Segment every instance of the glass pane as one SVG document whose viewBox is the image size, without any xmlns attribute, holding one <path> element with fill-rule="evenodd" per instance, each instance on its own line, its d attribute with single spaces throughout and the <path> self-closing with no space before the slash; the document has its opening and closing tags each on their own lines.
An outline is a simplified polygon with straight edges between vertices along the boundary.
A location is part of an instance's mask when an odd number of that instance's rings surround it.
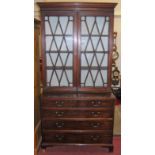
<svg viewBox="0 0 155 155">
<path fill-rule="evenodd" d="M 102 78 L 100 74 L 100 72 L 97 76 L 95 84 L 95 86 L 103 86 L 103 83 Z"/>
<path fill-rule="evenodd" d="M 104 83 L 107 83 L 107 70 L 101 70 L 101 73 L 104 80 Z"/>
<path fill-rule="evenodd" d="M 108 35 L 109 33 L 109 22 L 106 22 L 105 25 L 103 32 L 103 35 Z"/>
<path fill-rule="evenodd" d="M 108 53 L 107 53 L 109 49 L 109 21 L 107 21 L 107 17 L 103 16 L 82 16 L 81 19 L 81 67 L 85 67 L 81 72 L 81 87 L 100 87 L 107 86 L 107 74 L 108 72 L 106 68 L 108 65 Z"/>
<path fill-rule="evenodd" d="M 60 86 L 68 86 L 68 82 L 66 77 L 65 72 L 63 72 L 62 77 L 60 82 Z"/>
<path fill-rule="evenodd" d="M 52 62 L 50 57 L 52 56 L 48 53 L 46 53 L 46 65 L 48 66 L 52 66 Z"/>
<path fill-rule="evenodd" d="M 73 37 L 70 37 L 66 36 L 65 38 L 67 46 L 67 49 L 69 49 L 69 51 L 73 51 Z"/>
<path fill-rule="evenodd" d="M 99 37 L 91 37 L 94 49 L 95 48 L 96 49 L 99 41 Z"/>
<path fill-rule="evenodd" d="M 99 31 L 96 24 L 95 24 L 92 31 L 92 35 L 99 35 Z"/>
<path fill-rule="evenodd" d="M 67 27 L 68 21 L 68 17 L 64 17 L 66 16 L 62 17 L 59 18 L 61 27 L 63 32 L 64 34 L 65 32 Z"/>
<path fill-rule="evenodd" d="M 100 33 L 101 35 L 101 31 L 102 32 L 105 21 L 105 17 L 96 17 L 96 19 L 97 25 Z"/>
<path fill-rule="evenodd" d="M 59 86 L 59 84 L 57 76 L 55 71 L 51 70 L 47 70 L 47 83 L 49 83 L 48 87 L 49 86 Z"/>
<path fill-rule="evenodd" d="M 94 67 L 98 66 L 97 58 L 98 57 L 94 56 L 92 64 L 92 66 L 96 66 Z"/>
<path fill-rule="evenodd" d="M 65 41 L 64 38 L 62 42 L 61 49 L 59 50 L 64 51 L 68 51 L 67 48 L 67 46 Z"/>
<path fill-rule="evenodd" d="M 88 64 L 86 58 L 84 54 L 82 54 L 81 57 L 81 66 L 88 66 Z"/>
<path fill-rule="evenodd" d="M 103 61 L 104 53 L 96 53 L 96 55 L 99 65 L 102 64 Z"/>
<path fill-rule="evenodd" d="M 106 51 L 110 50 L 108 48 L 108 37 L 101 37 L 104 48 L 105 52 Z"/>
<path fill-rule="evenodd" d="M 81 50 L 84 51 L 85 51 L 88 41 L 88 37 L 82 37 L 81 40 Z"/>
<path fill-rule="evenodd" d="M 51 35 L 52 34 L 51 31 L 50 26 L 48 21 L 45 21 L 45 34 L 47 35 Z"/>
<path fill-rule="evenodd" d="M 104 58 L 102 62 L 101 66 L 107 67 L 108 65 L 108 54 L 104 54 Z"/>
<path fill-rule="evenodd" d="M 51 16 L 50 15 L 49 20 L 52 30 L 52 32 L 55 33 L 56 28 L 58 21 L 58 17 L 56 16 Z"/>
<path fill-rule="evenodd" d="M 85 16 L 82 16 L 81 19 L 82 21 L 85 20 Z"/>
<path fill-rule="evenodd" d="M 47 70 L 47 85 L 50 86 L 72 86 L 73 81 L 73 77 L 72 73 L 73 74 L 72 70 L 65 70 L 67 71 L 61 70 Z"/>
<path fill-rule="evenodd" d="M 88 86 L 93 86 L 93 82 L 90 72 L 89 73 L 87 77 L 85 85 Z"/>
<path fill-rule="evenodd" d="M 69 52 L 73 52 L 73 18 L 71 15 L 70 17 L 66 16 L 46 16 L 45 19 L 45 36 L 46 56 L 46 66 L 48 66 L 47 75 L 47 86 L 73 86 L 73 54 Z"/>
<path fill-rule="evenodd" d="M 91 71 L 93 78 L 94 82 L 98 73 L 98 70 L 91 70 Z"/>
<path fill-rule="evenodd" d="M 60 25 L 58 25 L 56 29 L 56 30 L 55 34 L 58 35 L 62 35 L 63 34 L 62 29 Z"/>
<path fill-rule="evenodd" d="M 59 55 L 57 59 L 56 65 L 54 66 L 59 66 L 59 67 L 63 66 L 63 65 L 62 61 L 63 63 L 61 56 Z"/>
<path fill-rule="evenodd" d="M 72 70 L 66 70 L 66 72 L 68 79 L 70 83 L 73 83 L 73 75 L 71 74 L 73 74 Z"/>
<path fill-rule="evenodd" d="M 88 70 L 81 70 L 81 83 L 84 83 L 88 72 Z"/>
<path fill-rule="evenodd" d="M 73 20 L 73 17 L 71 16 L 70 15 L 69 20 Z"/>
<path fill-rule="evenodd" d="M 71 66 L 72 68 L 73 64 L 73 54 L 70 53 L 67 60 L 66 66 Z"/>
<path fill-rule="evenodd" d="M 90 65 L 93 59 L 94 54 L 90 53 L 89 54 L 87 53 L 86 55 L 89 66 Z"/>
<path fill-rule="evenodd" d="M 55 36 L 55 42 L 57 46 L 58 49 L 60 50 L 61 47 L 59 46 L 61 46 L 63 37 L 61 36 Z"/>
<path fill-rule="evenodd" d="M 101 51 L 99 52 L 104 51 L 105 51 L 103 47 L 103 44 L 101 40 L 100 40 L 97 47 L 96 51 Z"/>
<path fill-rule="evenodd" d="M 89 34 L 92 30 L 95 19 L 95 17 L 93 17 L 89 16 L 91 17 L 87 16 L 86 19 L 86 25 L 87 23 Z"/>
<path fill-rule="evenodd" d="M 89 40 L 87 45 L 85 46 L 87 46 L 86 51 L 93 51 L 93 48 L 91 40 Z"/>
<path fill-rule="evenodd" d="M 49 51 L 50 49 L 50 48 L 53 38 L 52 36 L 46 36 L 46 51 Z"/>
<path fill-rule="evenodd" d="M 81 34 L 84 35 L 88 35 L 89 34 L 88 31 L 86 24 L 85 20 L 84 22 L 83 20 L 81 23 Z"/>
<path fill-rule="evenodd" d="M 44 19 L 47 20 L 48 20 L 48 17 L 46 15 Z"/>
<path fill-rule="evenodd" d="M 69 21 L 69 23 L 67 27 L 66 34 L 68 35 L 72 35 L 73 33 L 73 22 L 71 21 Z"/>
</svg>

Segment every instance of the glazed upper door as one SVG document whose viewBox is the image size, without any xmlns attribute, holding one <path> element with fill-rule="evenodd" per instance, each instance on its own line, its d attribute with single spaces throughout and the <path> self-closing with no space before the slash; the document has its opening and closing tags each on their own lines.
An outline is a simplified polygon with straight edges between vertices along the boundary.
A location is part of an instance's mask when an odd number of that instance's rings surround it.
<svg viewBox="0 0 155 155">
<path fill-rule="evenodd" d="M 84 15 L 84 12 L 80 17 L 80 68 L 81 66 L 80 75 L 80 87 L 82 88 L 89 87 L 96 88 L 107 87 L 108 83 L 108 72 L 109 50 L 110 52 L 109 45 L 109 40 L 110 32 L 109 34 L 110 26 L 110 20 L 109 16 L 103 15 L 91 15 L 93 14 L 88 15 Z"/>
<path fill-rule="evenodd" d="M 44 85 L 47 87 L 64 87 L 70 90 L 74 90 L 72 88 L 80 90 L 89 88 L 93 89 L 100 88 L 107 88 L 110 84 L 110 77 L 111 67 L 110 63 L 111 51 L 110 41 L 112 37 L 112 32 L 109 30 L 113 28 L 112 27 L 110 21 L 111 17 L 105 14 L 101 13 L 95 13 L 75 12 L 71 13 L 71 12 L 57 12 L 53 13 L 48 13 L 43 16 L 44 25 L 43 36 L 44 40 L 43 44 L 44 48 L 44 69 Z"/>
<path fill-rule="evenodd" d="M 45 15 L 44 18 L 44 35 L 45 41 L 44 46 L 45 52 L 44 50 L 45 56 L 45 68 L 46 86 L 49 87 L 73 87 L 73 70 L 74 46 L 73 44 L 74 40 L 74 27 L 73 29 L 74 21 L 74 16 L 72 15 Z"/>
</svg>

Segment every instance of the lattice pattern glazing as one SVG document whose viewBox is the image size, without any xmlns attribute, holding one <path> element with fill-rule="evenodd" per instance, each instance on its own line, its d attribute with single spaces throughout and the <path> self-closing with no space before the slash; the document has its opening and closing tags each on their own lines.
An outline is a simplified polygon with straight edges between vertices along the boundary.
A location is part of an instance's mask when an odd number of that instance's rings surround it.
<svg viewBox="0 0 155 155">
<path fill-rule="evenodd" d="M 99 16 L 82 16 L 81 19 L 81 86 L 84 87 L 88 86 L 93 87 L 100 87 L 107 86 L 107 82 L 108 62 L 109 42 L 109 17 Z"/>
<path fill-rule="evenodd" d="M 46 76 L 47 86 L 73 86 L 73 17 L 71 16 L 45 16 L 45 45 L 46 53 L 45 51 L 46 57 L 46 70 L 47 68 Z"/>
</svg>

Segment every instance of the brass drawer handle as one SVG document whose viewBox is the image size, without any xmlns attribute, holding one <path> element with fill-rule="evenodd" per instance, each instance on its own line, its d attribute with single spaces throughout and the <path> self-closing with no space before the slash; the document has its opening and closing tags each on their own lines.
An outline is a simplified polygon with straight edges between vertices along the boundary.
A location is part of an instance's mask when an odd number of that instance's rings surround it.
<svg viewBox="0 0 155 155">
<path fill-rule="evenodd" d="M 62 141 L 64 138 L 64 136 L 62 135 L 57 135 L 54 137 L 56 137 L 58 141 Z"/>
<path fill-rule="evenodd" d="M 91 101 L 92 106 L 96 107 L 101 105 L 101 101 L 95 102 L 97 101 Z"/>
<path fill-rule="evenodd" d="M 100 127 L 101 125 L 101 123 L 99 122 L 94 122 L 96 123 L 91 123 L 91 127 L 96 128 Z"/>
<path fill-rule="evenodd" d="M 60 107 L 64 106 L 64 102 L 62 101 L 56 101 L 57 106 Z"/>
<path fill-rule="evenodd" d="M 101 138 L 100 137 L 99 135 L 93 135 L 92 137 L 91 135 L 91 140 L 96 141 L 97 141 Z"/>
<path fill-rule="evenodd" d="M 61 128 L 64 127 L 64 123 L 62 122 L 56 122 L 56 126 L 57 128 Z"/>
<path fill-rule="evenodd" d="M 63 111 L 59 112 L 61 111 L 56 111 L 55 114 L 59 117 L 63 116 L 64 114 L 64 112 Z"/>
<path fill-rule="evenodd" d="M 102 112 L 91 112 L 91 114 L 95 117 L 99 116 L 101 113 Z"/>
</svg>

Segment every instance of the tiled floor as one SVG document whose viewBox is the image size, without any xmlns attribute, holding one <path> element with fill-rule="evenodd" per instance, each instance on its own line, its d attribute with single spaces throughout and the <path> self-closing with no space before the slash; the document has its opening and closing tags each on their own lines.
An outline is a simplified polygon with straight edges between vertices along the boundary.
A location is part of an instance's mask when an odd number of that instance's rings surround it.
<svg viewBox="0 0 155 155">
<path fill-rule="evenodd" d="M 77 146 L 56 146 L 48 148 L 47 147 L 45 153 L 41 148 L 38 154 L 39 155 L 120 155 L 121 153 L 121 137 L 119 136 L 115 136 L 113 140 L 115 141 L 113 141 L 114 147 L 114 151 L 112 152 L 107 152 L 109 151 L 105 148 L 99 147 Z"/>
</svg>

